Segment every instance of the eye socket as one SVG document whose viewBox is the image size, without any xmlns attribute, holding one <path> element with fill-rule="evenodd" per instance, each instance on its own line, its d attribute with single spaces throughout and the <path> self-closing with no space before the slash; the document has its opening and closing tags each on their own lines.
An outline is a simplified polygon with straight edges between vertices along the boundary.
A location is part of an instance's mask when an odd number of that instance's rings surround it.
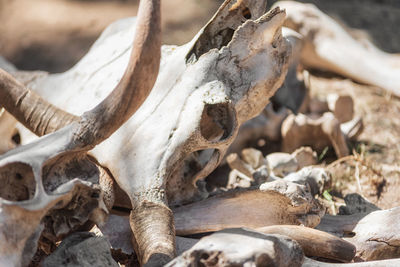
<svg viewBox="0 0 400 267">
<path fill-rule="evenodd" d="M 0 168 L 0 197 L 7 200 L 14 201 L 22 201 L 32 199 L 35 193 L 36 183 L 34 177 L 32 168 L 28 165 L 23 163 L 14 162 Z"/>
<path fill-rule="evenodd" d="M 230 109 L 227 103 L 220 103 L 216 104 L 206 104 L 203 111 L 202 116 L 200 123 L 200 130 L 202 135 L 206 140 L 213 141 L 220 141 L 224 140 L 231 135 L 234 127 L 233 124 L 233 117 L 231 113 Z"/>
<path fill-rule="evenodd" d="M 242 11 L 242 13 L 243 17 L 247 19 L 251 19 L 252 15 L 249 9 L 250 8 L 245 7 Z"/>
</svg>

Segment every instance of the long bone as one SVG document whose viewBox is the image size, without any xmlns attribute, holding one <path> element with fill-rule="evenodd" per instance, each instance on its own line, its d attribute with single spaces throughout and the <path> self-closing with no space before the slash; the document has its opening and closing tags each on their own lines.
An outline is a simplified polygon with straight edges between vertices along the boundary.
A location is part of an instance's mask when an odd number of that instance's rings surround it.
<svg viewBox="0 0 400 267">
<path fill-rule="evenodd" d="M 308 186 L 296 184 L 282 180 L 264 183 L 258 189 L 232 191 L 174 209 L 177 235 L 189 235 L 217 231 L 225 228 L 240 227 L 246 227 L 254 229 L 266 226 L 287 224 L 292 225 L 298 225 L 302 224 L 309 227 L 314 227 L 318 225 L 321 217 L 324 213 L 321 204 L 313 198 L 309 190 Z"/>
<path fill-rule="evenodd" d="M 321 224 L 317 226 L 317 229 L 331 233 L 344 238 L 357 247 L 356 257 L 362 260 L 373 260 L 393 258 L 398 257 L 400 249 L 400 234 L 396 223 L 400 217 L 400 208 L 396 207 L 388 210 L 380 210 L 369 213 L 362 213 L 350 215 L 332 216 L 327 215 L 322 218 Z"/>
<path fill-rule="evenodd" d="M 273 4 L 287 10 L 287 19 L 284 25 L 303 35 L 304 47 L 301 53 L 301 63 L 307 67 L 326 70 L 354 79 L 356 81 L 380 87 L 388 91 L 397 96 L 400 96 L 400 71 L 398 57 L 381 51 L 370 43 L 363 43 L 358 41 L 351 36 L 348 31 L 312 4 L 305 4 L 293 1 L 280 1 Z"/>
<path fill-rule="evenodd" d="M 72 172 L 68 173 L 68 168 L 58 169 L 57 165 L 73 165 L 79 162 L 84 165 L 88 163 L 85 155 L 86 151 L 92 148 L 108 137 L 126 121 L 137 109 L 148 95 L 156 79 L 159 66 L 161 39 L 160 34 L 160 0 L 142 0 L 140 3 L 137 30 L 130 61 L 124 76 L 110 95 L 102 102 L 93 109 L 85 113 L 71 124 L 52 134 L 43 137 L 35 142 L 11 151 L 0 157 L 0 176 L 3 182 L 19 185 L 13 192 L 7 192 L 8 187 L 2 189 L 0 201 L 0 261 L 2 265 L 18 266 L 27 264 L 35 248 L 35 243 L 41 232 L 42 228 L 39 224 L 43 217 L 53 206 L 62 206 L 74 197 L 79 188 L 90 192 L 90 183 L 74 179 L 59 186 L 59 181 L 76 175 Z M 34 99 L 40 103 L 45 103 L 41 98 L 27 90 L 4 71 L 0 69 L 0 90 L 4 106 L 14 115 L 23 121 L 30 121 L 29 116 L 36 117 L 45 114 L 39 105 L 39 110 L 31 109 L 25 105 Z M 46 188 L 45 183 L 53 179 L 57 180 L 52 188 Z M 83 171 L 81 175 L 85 176 L 83 165 L 81 169 L 73 168 L 77 172 Z M 92 173 L 92 167 L 86 167 L 90 169 L 86 175 L 102 175 Z M 57 113 L 58 109 L 48 106 L 51 112 Z M 52 123 L 50 117 L 47 122 Z"/>
</svg>

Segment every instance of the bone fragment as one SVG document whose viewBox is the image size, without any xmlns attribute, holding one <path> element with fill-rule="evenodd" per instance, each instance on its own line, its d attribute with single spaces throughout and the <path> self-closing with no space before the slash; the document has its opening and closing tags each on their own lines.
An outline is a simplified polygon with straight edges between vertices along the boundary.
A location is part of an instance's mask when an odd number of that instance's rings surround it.
<svg viewBox="0 0 400 267">
<path fill-rule="evenodd" d="M 341 124 L 341 130 L 348 140 L 352 140 L 353 141 L 357 139 L 357 138 L 362 132 L 364 128 L 363 121 L 361 117 L 355 117 L 354 119 L 345 123 Z"/>
<path fill-rule="evenodd" d="M 291 152 L 302 146 L 310 146 L 317 151 L 321 151 L 328 146 L 333 146 L 336 154 L 339 158 L 348 155 L 349 151 L 346 143 L 346 139 L 341 130 L 339 121 L 334 116 L 331 112 L 326 112 L 321 117 L 315 118 L 303 114 L 293 115 L 289 115 L 282 124 L 282 149 L 286 152 Z"/>
<path fill-rule="evenodd" d="M 317 98 L 313 98 L 310 100 L 309 107 L 310 113 L 323 114 L 323 113 L 331 111 L 341 124 L 352 120 L 354 115 L 354 103 L 353 99 L 350 95 L 342 94 L 327 94 L 325 101 Z"/>
<path fill-rule="evenodd" d="M 302 267 L 398 267 L 400 264 L 400 259 L 379 260 L 379 261 L 358 262 L 352 263 L 327 263 L 318 261 L 305 257 Z"/>
<path fill-rule="evenodd" d="M 353 99 L 351 96 L 347 95 L 329 94 L 327 97 L 327 101 L 329 109 L 329 110 L 333 112 L 334 116 L 338 119 L 341 124 L 345 122 L 347 122 L 353 119 L 354 113 L 354 104 Z"/>
<path fill-rule="evenodd" d="M 183 254 L 166 265 L 167 267 L 194 266 L 270 266 L 294 267 L 301 266 L 304 255 L 299 245 L 287 237 L 279 235 L 268 235 L 245 229 L 227 229 L 203 238 L 194 246 Z"/>
<path fill-rule="evenodd" d="M 280 1 L 273 4 L 287 10 L 287 17 L 285 25 L 299 33 L 303 36 L 304 47 L 301 54 L 301 63 L 307 68 L 313 68 L 327 70 L 353 79 L 356 81 L 380 87 L 397 96 L 400 96 L 400 69 L 398 66 L 398 58 L 394 55 L 388 54 L 381 51 L 370 43 L 363 43 L 358 41 L 351 36 L 348 31 L 313 5 L 309 4 L 305 4 L 293 1 Z"/>
<path fill-rule="evenodd" d="M 265 234 L 277 234 L 286 236 L 298 242 L 302 248 L 305 255 L 308 256 L 320 257 L 344 262 L 350 262 L 354 258 L 356 251 L 355 246 L 344 240 L 328 233 L 313 229 L 308 227 L 291 225 L 276 225 L 258 228 L 256 230 Z"/>
<path fill-rule="evenodd" d="M 306 184 L 310 187 L 311 193 L 313 196 L 322 194 L 325 188 L 329 186 L 331 181 L 331 177 L 329 173 L 328 173 L 322 168 L 310 167 L 306 167 L 295 173 L 292 173 L 283 178 L 286 181 L 302 184 Z"/>
<path fill-rule="evenodd" d="M 400 250 L 400 236 L 397 223 L 400 218 L 400 208 L 398 207 L 394 209 L 374 211 L 368 214 L 369 213 L 362 213 L 351 215 L 342 215 L 334 216 L 326 215 L 322 218 L 321 223 L 317 228 L 317 229 L 334 234 L 340 237 L 345 237 L 345 239 L 356 246 L 357 250 L 356 257 L 366 261 L 371 260 L 386 259 L 398 257 Z"/>
<path fill-rule="evenodd" d="M 281 180 L 263 184 L 259 189 L 236 191 L 230 192 L 212 197 L 202 201 L 180 207 L 174 209 L 174 213 L 176 232 L 179 235 L 186 235 L 216 231 L 226 228 L 239 227 L 246 227 L 254 229 L 265 226 L 280 224 L 303 224 L 310 227 L 314 227 L 319 224 L 320 217 L 323 213 L 320 205 L 311 195 L 306 186 L 287 182 Z"/>
</svg>

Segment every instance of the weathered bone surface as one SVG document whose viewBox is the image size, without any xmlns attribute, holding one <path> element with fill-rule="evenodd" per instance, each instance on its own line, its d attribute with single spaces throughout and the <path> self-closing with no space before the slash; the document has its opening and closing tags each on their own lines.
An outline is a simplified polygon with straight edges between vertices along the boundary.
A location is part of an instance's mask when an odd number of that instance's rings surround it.
<svg viewBox="0 0 400 267">
<path fill-rule="evenodd" d="M 272 103 L 268 104 L 260 115 L 244 123 L 240 128 L 238 135 L 230 147 L 227 153 L 239 153 L 243 149 L 249 146 L 249 142 L 253 142 L 262 139 L 266 139 L 269 141 L 279 141 L 281 138 L 281 124 L 288 115 L 290 110 L 297 112 L 303 101 L 306 91 L 306 84 L 304 79 L 298 79 L 297 74 L 297 69 L 299 62 L 300 52 L 302 48 L 302 43 L 301 36 L 297 33 L 287 28 L 282 28 L 282 34 L 287 39 L 291 49 L 291 55 L 289 59 L 289 68 L 283 85 L 282 85 L 271 99 L 274 103 L 274 108 Z"/>
<path fill-rule="evenodd" d="M 321 151 L 328 146 L 333 146 L 336 154 L 339 158 L 348 155 L 349 151 L 346 142 L 346 138 L 341 130 L 339 120 L 334 117 L 333 113 L 327 112 L 322 115 L 322 116 L 315 118 L 312 115 L 308 116 L 304 114 L 290 115 L 286 118 L 282 125 L 282 150 L 289 153 L 302 146 L 310 146 L 317 151 Z"/>
<path fill-rule="evenodd" d="M 324 169 L 310 166 L 311 167 L 305 167 L 298 171 L 299 172 L 289 174 L 283 179 L 286 181 L 302 184 L 306 184 L 308 185 L 313 196 L 317 195 L 321 195 L 325 189 L 329 186 L 331 181 L 331 177 L 329 173 Z"/>
<path fill-rule="evenodd" d="M 393 258 L 398 257 L 400 250 L 400 234 L 397 222 L 400 220 L 400 208 L 398 207 L 388 210 L 380 210 L 369 213 L 365 213 L 350 215 L 345 215 L 331 216 L 327 215 L 322 218 L 321 223 L 317 228 L 323 231 L 331 233 L 341 237 L 347 237 L 345 239 L 355 245 L 357 249 L 356 257 L 360 258 L 362 260 L 372 260 Z"/>
<path fill-rule="evenodd" d="M 377 86 L 385 89 L 397 96 L 400 96 L 400 70 L 397 57 L 383 52 L 369 42 L 360 42 L 355 39 L 340 25 L 331 18 L 319 10 L 313 5 L 290 1 L 279 1 L 273 5 L 286 9 L 287 15 L 286 26 L 298 32 L 303 36 L 304 46 L 301 57 L 301 63 L 309 68 L 323 69 L 334 72 L 353 79 L 356 81 Z"/>
<path fill-rule="evenodd" d="M 145 264 L 153 254 L 163 254 L 171 258 L 174 254 L 174 229 L 172 223 L 172 214 L 166 204 L 181 204 L 204 196 L 195 183 L 212 171 L 218 164 L 235 137 L 239 126 L 262 111 L 272 95 L 281 84 L 286 73 L 287 57 L 287 45 L 281 34 L 281 27 L 285 16 L 284 12 L 276 9 L 265 15 L 265 1 L 233 1 L 227 0 L 214 17 L 189 44 L 179 47 L 170 46 L 162 48 L 162 59 L 156 84 L 145 102 L 132 118 L 128 121 L 105 142 L 94 149 L 91 153 L 101 165 L 109 169 L 121 188 L 129 195 L 133 209 L 131 216 L 131 224 L 140 261 Z M 132 20 L 125 20 L 110 27 L 95 44 L 87 56 L 71 70 L 63 74 L 42 76 L 29 82 L 28 86 L 52 104 L 76 115 L 95 107 L 117 84 L 128 61 L 133 28 Z M 88 144 L 92 147 L 112 133 L 125 118 L 114 118 L 118 123 L 113 122 L 109 132 L 85 137 L 96 142 Z M 100 124 L 89 113 L 83 122 L 89 124 L 80 129 L 96 130 Z M 116 108 L 126 108 L 118 101 L 112 101 Z M 136 77 L 134 82 L 151 81 L 142 77 Z M 63 143 L 58 145 L 58 149 L 68 143 L 64 135 Z M 113 117 L 107 116 L 101 122 L 111 121 Z M 36 144 L 49 144 L 46 138 Z M 144 72 L 153 74 L 152 70 L 142 68 Z M 22 136 L 23 143 L 29 141 Z M 95 123 L 94 129 L 89 125 Z M 250 13 L 251 19 L 246 18 Z"/>
<path fill-rule="evenodd" d="M 255 231 L 266 234 L 277 234 L 286 236 L 298 242 L 307 256 L 313 256 L 345 262 L 352 260 L 356 251 L 354 245 L 342 239 L 330 234 L 310 228 L 302 226 L 288 225 L 276 225 L 259 228 Z M 110 215 L 110 216 L 106 224 L 101 228 L 101 232 L 110 242 L 114 250 L 120 249 L 122 253 L 124 253 L 128 255 L 134 253 L 130 240 L 131 234 L 128 218 L 126 216 Z M 194 246 L 198 241 L 197 239 L 178 237 L 176 238 L 177 254 L 179 255 Z"/>
<path fill-rule="evenodd" d="M 305 257 L 304 263 L 303 263 L 302 267 L 396 267 L 400 266 L 400 259 L 381 260 L 377 261 L 360 262 L 352 263 L 347 263 L 343 264 L 339 263 L 327 263 L 318 261 Z"/>
<path fill-rule="evenodd" d="M 136 239 L 143 239 L 150 244 L 159 239 L 159 234 L 154 233 L 154 227 L 149 227 L 156 221 L 163 225 L 164 232 L 171 233 L 172 215 L 165 206 L 168 200 L 170 205 L 182 204 L 205 196 L 195 186 L 196 182 L 211 172 L 221 161 L 226 150 L 235 137 L 240 124 L 258 114 L 268 102 L 268 98 L 276 90 L 283 80 L 286 51 L 285 44 L 280 35 L 280 26 L 285 15 L 277 10 L 255 21 L 249 20 L 239 27 L 230 41 L 228 36 L 238 27 L 237 22 L 243 20 L 242 13 L 232 14 L 238 18 L 235 22 L 224 19 L 230 14 L 233 2 L 229 1 L 218 12 L 214 18 L 191 43 L 182 47 L 165 47 L 157 83 L 149 97 L 140 110 L 113 136 L 104 145 L 93 152 L 101 163 L 109 168 L 121 186 L 131 198 L 133 208 L 132 217 L 132 226 Z M 249 2 L 249 9 L 255 18 L 263 14 L 257 2 Z M 260 62 L 270 62 L 272 68 L 259 68 Z M 148 213 L 148 219 L 135 221 L 135 218 L 145 217 L 144 212 Z M 226 32 L 225 40 L 219 39 L 221 30 Z M 142 237 L 137 235 L 142 228 L 147 230 Z M 171 235 L 168 247 L 174 247 Z M 159 206 L 160 217 L 154 217 Z M 261 95 L 266 97 L 265 101 L 258 101 Z M 202 44 L 206 40 L 212 40 L 210 44 Z M 277 43 L 274 49 L 271 43 Z M 261 34 L 264 38 L 258 39 Z"/>
<path fill-rule="evenodd" d="M 294 241 L 284 236 L 278 235 L 268 235 L 244 229 L 227 229 L 203 238 L 193 247 L 166 265 L 167 267 L 202 266 L 273 266 L 292 267 L 301 266 L 304 256 L 303 252 L 298 244 Z"/>
<path fill-rule="evenodd" d="M 319 224 L 321 216 L 324 214 L 322 207 L 313 197 L 306 186 L 288 182 L 281 180 L 262 184 L 259 189 L 233 191 L 180 207 L 174 209 L 174 216 L 177 235 L 186 235 L 216 231 L 226 228 L 237 227 L 246 227 L 254 229 L 265 226 L 281 224 L 291 224 L 298 225 L 302 224 L 309 227 L 314 227 Z"/>
<path fill-rule="evenodd" d="M 48 239 L 53 241 L 89 220 L 101 223 L 107 210 L 103 200 L 103 194 L 100 188 L 101 171 L 90 161 L 79 155 L 61 156 L 66 142 L 65 131 L 60 131 L 45 138 L 48 147 L 44 147 L 40 142 L 24 147 L 20 147 L 9 152 L 0 158 L 0 164 L 1 168 L 0 179 L 2 183 L 0 203 L 0 262 L 6 266 L 26 266 L 36 250 L 38 240 L 41 233 Z M 43 225 L 47 225 L 46 231 L 42 233 Z"/>
<path fill-rule="evenodd" d="M 308 227 L 291 225 L 275 225 L 255 229 L 259 232 L 267 234 L 277 234 L 286 236 L 298 242 L 302 248 L 305 255 L 310 257 L 312 256 L 344 262 L 350 262 L 354 258 L 356 251 L 355 246 L 344 240 L 328 233 L 313 229 Z"/>
</svg>

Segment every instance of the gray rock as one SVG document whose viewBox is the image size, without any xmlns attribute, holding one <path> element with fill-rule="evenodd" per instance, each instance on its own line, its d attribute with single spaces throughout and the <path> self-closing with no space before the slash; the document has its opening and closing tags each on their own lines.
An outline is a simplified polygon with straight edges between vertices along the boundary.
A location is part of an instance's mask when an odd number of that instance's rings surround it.
<svg viewBox="0 0 400 267">
<path fill-rule="evenodd" d="M 45 259 L 42 266 L 45 267 L 84 267 L 118 267 L 118 264 L 113 259 L 111 255 L 109 242 L 103 237 L 96 237 L 93 233 L 83 232 L 79 232 L 71 235 L 64 239 L 55 252 Z"/>
</svg>

